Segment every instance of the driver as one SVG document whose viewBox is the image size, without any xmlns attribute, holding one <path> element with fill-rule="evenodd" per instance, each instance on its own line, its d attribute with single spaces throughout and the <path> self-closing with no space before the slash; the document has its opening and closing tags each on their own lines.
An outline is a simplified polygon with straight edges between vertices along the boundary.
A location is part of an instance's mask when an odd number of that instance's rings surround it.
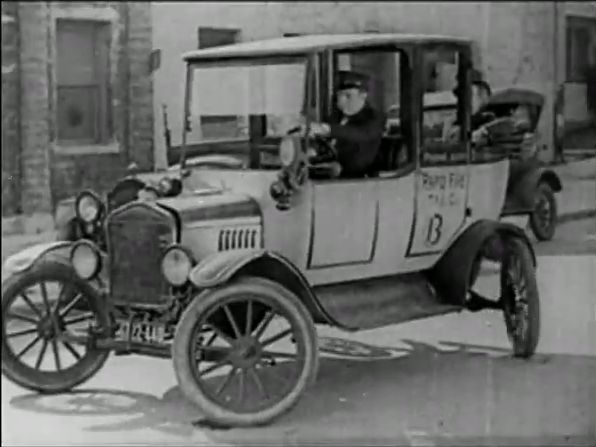
<svg viewBox="0 0 596 447">
<path fill-rule="evenodd" d="M 336 95 L 337 99 L 337 107 L 340 113 L 331 117 L 330 123 L 311 123 L 310 136 L 328 137 L 337 154 L 337 160 L 342 167 L 341 177 L 363 177 L 370 172 L 372 166 L 376 159 L 385 125 L 384 118 L 370 106 L 368 99 L 368 76 L 352 71 L 340 71 Z"/>
</svg>

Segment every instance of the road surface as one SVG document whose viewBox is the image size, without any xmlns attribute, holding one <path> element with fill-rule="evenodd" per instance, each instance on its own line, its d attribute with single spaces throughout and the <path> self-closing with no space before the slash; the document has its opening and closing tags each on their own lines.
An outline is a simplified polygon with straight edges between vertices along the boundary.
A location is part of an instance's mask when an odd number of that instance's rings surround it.
<svg viewBox="0 0 596 447">
<path fill-rule="evenodd" d="M 181 396 L 170 361 L 140 357 L 111 357 L 102 371 L 73 394 L 39 396 L 22 389 L 2 378 L 2 445 L 93 445 L 112 444 L 193 445 L 293 445 L 332 443 L 336 445 L 576 445 L 593 445 L 596 441 L 596 253 L 587 249 L 596 246 L 594 219 L 564 224 L 556 241 L 538 245 L 538 277 L 542 311 L 542 331 L 537 355 L 528 361 L 511 358 L 500 312 L 461 313 L 351 334 L 328 328 L 319 328 L 322 361 L 316 384 L 308 390 L 296 408 L 270 426 L 250 429 L 214 429 L 203 425 L 200 412 Z M 485 274 L 479 287 L 491 288 L 495 278 Z"/>
</svg>

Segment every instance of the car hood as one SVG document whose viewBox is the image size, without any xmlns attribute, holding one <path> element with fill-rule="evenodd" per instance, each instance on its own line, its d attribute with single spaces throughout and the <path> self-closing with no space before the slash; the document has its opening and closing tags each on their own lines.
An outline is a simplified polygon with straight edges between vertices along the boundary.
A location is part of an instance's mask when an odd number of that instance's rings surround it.
<svg viewBox="0 0 596 447">
<path fill-rule="evenodd" d="M 260 208 L 255 200 L 248 196 L 228 191 L 217 190 L 210 187 L 202 191 L 196 191 L 188 193 L 184 193 L 176 197 L 156 200 L 158 205 L 171 211 L 179 216 L 180 220 L 183 225 L 191 222 L 207 220 L 259 217 L 261 216 Z"/>
</svg>

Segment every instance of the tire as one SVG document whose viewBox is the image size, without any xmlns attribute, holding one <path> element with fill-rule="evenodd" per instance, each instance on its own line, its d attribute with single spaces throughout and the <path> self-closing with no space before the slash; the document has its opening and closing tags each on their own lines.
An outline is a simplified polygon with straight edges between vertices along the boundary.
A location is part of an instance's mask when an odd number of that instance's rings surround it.
<svg viewBox="0 0 596 447">
<path fill-rule="evenodd" d="M 514 238 L 507 241 L 507 250 L 502 263 L 501 274 L 501 294 L 508 337 L 512 343 L 513 353 L 515 357 L 527 358 L 533 355 L 539 340 L 540 332 L 540 304 L 534 263 L 530 250 L 524 241 Z"/>
<path fill-rule="evenodd" d="M 25 318 L 11 318 L 16 310 L 11 310 L 11 305 L 31 286 L 48 282 L 60 282 L 75 288 L 87 303 L 97 324 L 102 328 L 108 328 L 110 323 L 109 315 L 106 307 L 95 289 L 77 276 L 69 266 L 57 261 L 43 261 L 26 271 L 12 275 L 2 284 L 2 374 L 17 385 L 30 390 L 42 393 L 58 393 L 67 391 L 85 382 L 99 371 L 109 356 L 110 351 L 86 345 L 84 354 L 77 359 L 71 350 L 69 357 L 75 363 L 64 369 L 58 367 L 62 360 L 55 360 L 61 355 L 55 353 L 58 347 L 74 348 L 72 344 L 58 341 L 54 334 L 49 341 L 44 339 L 37 362 L 47 353 L 51 358 L 53 350 L 56 371 L 43 371 L 24 362 L 14 350 L 9 342 L 15 335 L 12 331 L 8 332 L 10 319 L 28 321 L 32 325 L 36 315 L 40 321 L 45 311 L 42 303 L 41 308 L 31 301 L 33 307 L 21 298 L 29 315 L 25 314 Z M 38 325 L 26 330 L 32 335 L 37 334 L 38 343 L 42 341 Z M 82 319 L 80 316 L 70 320 L 79 320 L 84 324 L 87 319 Z M 63 317 L 66 317 L 75 306 L 71 306 Z M 64 297 L 70 297 L 67 292 L 59 301 L 66 301 Z M 60 318 L 61 324 L 67 324 L 65 318 Z M 62 312 L 66 310 L 65 306 L 57 309 Z"/>
<path fill-rule="evenodd" d="M 219 288 L 203 292 L 186 309 L 178 324 L 173 344 L 172 353 L 175 371 L 179 385 L 183 393 L 188 399 L 199 407 L 208 421 L 225 426 L 254 426 L 268 423 L 284 414 L 296 405 L 304 391 L 315 380 L 318 369 L 318 348 L 316 330 L 311 316 L 302 302 L 292 293 L 280 285 L 269 280 L 253 277 L 245 277 Z M 206 322 L 226 305 L 239 305 L 243 302 L 237 297 L 244 297 L 256 300 L 260 299 L 288 319 L 291 334 L 298 351 L 297 356 L 301 360 L 296 377 L 291 380 L 289 390 L 282 395 L 280 400 L 272 403 L 266 402 L 264 406 L 251 410 L 232 408 L 232 404 L 223 404 L 217 401 L 202 384 L 204 380 L 197 378 L 199 366 L 191 347 L 197 345 L 195 336 L 202 328 L 201 321 Z M 244 396 L 245 379 L 252 366 L 246 367 L 233 364 L 233 370 L 228 376 L 230 383 L 236 379 L 235 368 L 240 368 L 241 395 Z M 252 327 L 242 337 L 252 337 L 254 331 Z M 238 349 L 232 348 L 228 352 L 238 353 Z M 233 358 L 244 358 L 243 353 Z M 201 346 L 208 351 L 208 346 Z M 244 403 L 241 397 L 240 406 Z M 254 366 L 256 372 L 259 366 Z M 270 400 L 266 397 L 263 401 Z"/>
<path fill-rule="evenodd" d="M 547 241 L 553 238 L 556 230 L 557 218 L 557 204 L 553 189 L 548 183 L 542 182 L 537 186 L 535 201 L 535 208 L 530 217 L 530 226 L 537 239 L 541 241 Z"/>
</svg>

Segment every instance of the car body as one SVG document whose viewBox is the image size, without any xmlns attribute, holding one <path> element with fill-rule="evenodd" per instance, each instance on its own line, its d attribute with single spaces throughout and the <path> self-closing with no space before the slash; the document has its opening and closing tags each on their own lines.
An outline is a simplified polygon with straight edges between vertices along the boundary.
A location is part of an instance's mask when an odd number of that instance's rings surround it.
<svg viewBox="0 0 596 447">
<path fill-rule="evenodd" d="M 3 288 L 3 315 L 10 316 L 10 308 L 24 286 L 53 276 L 87 298 L 95 324 L 68 332 L 52 311 L 36 326 L 42 339 L 84 344 L 89 350 L 78 373 L 48 375 L 24 366 L 18 355 L 3 345 L 3 373 L 24 387 L 47 392 L 67 391 L 99 370 L 110 350 L 171 358 L 183 393 L 199 406 L 208 419 L 221 424 L 246 426 L 267 423 L 289 410 L 316 376 L 318 357 L 315 324 L 329 325 L 349 331 L 368 329 L 447 313 L 488 308 L 502 310 L 515 355 L 526 357 L 533 354 L 538 340 L 539 317 L 533 248 L 521 228 L 499 221 L 506 195 L 511 160 L 504 155 L 476 159 L 469 142 L 471 43 L 463 39 L 439 36 L 387 34 L 305 36 L 252 42 L 188 52 L 184 143 L 220 147 L 225 155 L 241 146 L 248 155 L 246 169 L 229 160 L 218 167 L 187 167 L 183 148 L 177 178 L 181 187 L 176 193 L 160 194 L 111 207 L 101 222 L 107 243 L 104 249 L 91 241 L 57 242 L 15 255 L 4 266 L 14 274 Z M 369 95 L 370 102 L 385 112 L 399 101 L 399 123 L 383 136 L 375 164 L 363 178 L 340 177 L 337 160 L 325 156 L 327 143 L 307 136 L 311 121 L 325 120 L 334 107 L 333 94 L 337 71 L 354 64 L 373 73 L 384 67 Z M 457 142 L 444 140 L 445 131 L 434 132 L 437 116 L 424 116 L 423 97 L 427 86 L 419 81 L 427 71 L 426 61 L 437 61 L 444 69 L 444 81 L 428 89 L 453 91 L 453 81 L 461 85 L 456 110 L 464 121 Z M 501 262 L 501 292 L 490 300 L 472 290 L 483 257 Z M 267 374 L 278 369 L 289 370 L 278 396 L 270 392 L 277 380 Z M 226 113 L 233 115 L 210 129 L 202 125 L 210 122 Z M 279 325 L 287 328 L 263 340 L 265 330 Z M 229 373 L 216 379 L 209 376 L 213 370 L 230 367 Z M 220 132 L 219 140 L 202 143 L 210 132 Z M 292 129 L 305 122 L 307 133 L 295 135 Z M 289 336 L 290 340 L 273 352 L 269 348 Z M 444 128 L 452 121 L 441 114 Z M 311 148 L 322 157 L 308 157 Z M 58 297 L 56 307 L 63 301 L 77 301 Z M 246 394 L 249 382 L 255 394 Z M 234 381 L 234 397 L 228 386 Z"/>
</svg>

